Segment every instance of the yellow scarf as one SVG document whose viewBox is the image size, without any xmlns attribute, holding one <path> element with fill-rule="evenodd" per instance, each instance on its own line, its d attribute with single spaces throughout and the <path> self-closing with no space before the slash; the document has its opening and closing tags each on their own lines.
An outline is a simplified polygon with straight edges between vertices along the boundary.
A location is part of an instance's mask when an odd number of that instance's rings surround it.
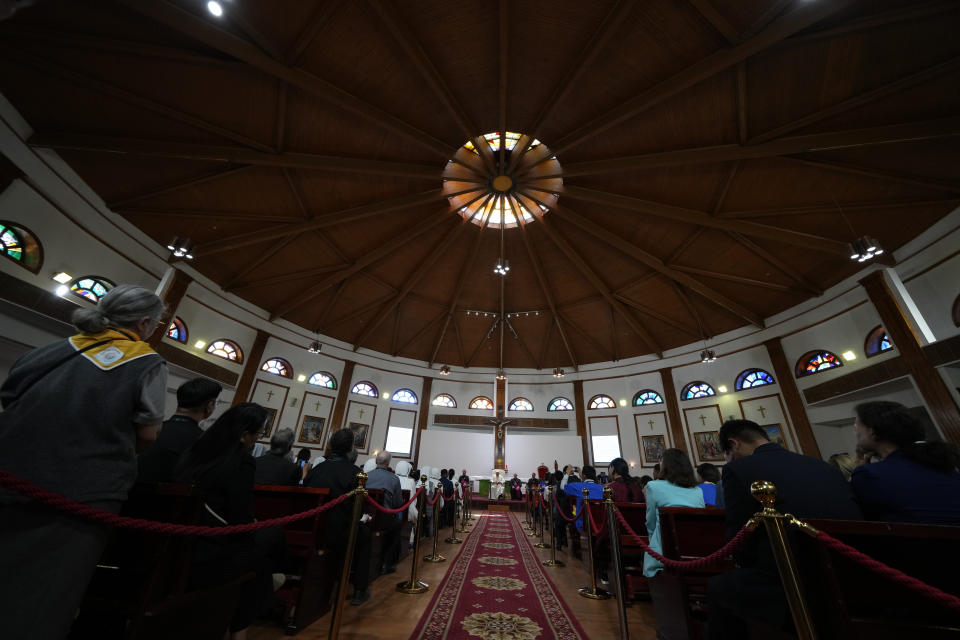
<svg viewBox="0 0 960 640">
<path fill-rule="evenodd" d="M 68 339 L 71 345 L 78 351 L 105 340 L 111 340 L 104 344 L 87 349 L 81 355 L 102 370 L 109 370 L 115 368 L 139 358 L 157 353 L 145 342 L 141 341 L 135 332 L 113 328 L 109 328 L 101 332 L 94 334 L 83 333 L 72 336 Z"/>
</svg>

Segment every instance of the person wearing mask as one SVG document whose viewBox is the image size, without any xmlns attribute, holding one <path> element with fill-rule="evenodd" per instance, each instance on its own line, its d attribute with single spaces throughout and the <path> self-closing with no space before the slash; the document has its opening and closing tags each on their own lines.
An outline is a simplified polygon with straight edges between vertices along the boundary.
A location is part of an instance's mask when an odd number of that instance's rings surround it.
<svg viewBox="0 0 960 640">
<path fill-rule="evenodd" d="M 615 458 L 609 465 L 608 470 L 611 481 L 610 485 L 612 492 L 612 497 L 615 502 L 641 502 L 643 498 L 642 488 L 638 480 L 630 475 L 629 470 L 629 464 L 622 458 Z"/>
<path fill-rule="evenodd" d="M 856 415 L 855 428 L 859 450 L 864 452 L 851 476 L 851 486 L 867 520 L 960 525 L 960 477 L 957 448 L 953 444 L 925 441 L 923 424 L 902 404 L 886 401 L 862 403 L 855 408 Z M 871 464 L 866 461 L 867 454 L 875 456 L 880 460 Z"/>
<path fill-rule="evenodd" d="M 137 453 L 154 441 L 164 416 L 167 379 L 166 363 L 144 340 L 155 332 L 165 305 L 152 291 L 125 283 L 108 291 L 94 307 L 75 310 L 71 321 L 80 333 L 28 352 L 16 360 L 0 390 L 0 469 L 84 504 L 118 513 L 137 476 Z M 106 527 L 33 504 L 19 494 L 0 489 L 0 544 L 4 559 L 0 580 L 0 618 L 5 638 L 65 638 L 109 535 Z"/>
<path fill-rule="evenodd" d="M 177 390 L 177 408 L 174 414 L 163 423 L 155 443 L 138 455 L 138 482 L 171 482 L 174 468 L 182 455 L 204 433 L 199 424 L 214 413 L 222 388 L 220 384 L 205 378 L 195 378 L 182 384 Z"/>
<path fill-rule="evenodd" d="M 384 491 L 384 506 L 390 509 L 399 508 L 403 503 L 401 482 L 397 475 L 390 468 L 392 456 L 388 451 L 380 451 L 375 458 L 375 468 L 369 472 L 366 487 L 370 489 L 380 489 Z M 380 574 L 388 574 L 396 572 L 396 565 L 399 559 L 400 549 L 400 531 L 403 523 L 402 514 L 388 514 L 378 513 L 376 517 L 380 518 L 381 530 L 384 536 L 380 569 Z"/>
<path fill-rule="evenodd" d="M 749 490 L 754 481 L 770 481 L 776 486 L 778 497 L 775 507 L 782 513 L 790 513 L 800 518 L 860 520 L 862 516 L 849 484 L 838 470 L 823 460 L 791 452 L 770 441 L 765 431 L 754 421 L 740 419 L 724 422 L 718 437 L 727 462 L 723 472 L 722 488 L 726 512 L 727 539 L 731 539 L 758 510 L 758 504 Z M 709 610 L 708 640 L 749 637 L 744 618 L 753 618 L 776 628 L 782 627 L 789 620 L 789 612 L 774 559 L 765 534 L 761 526 L 736 556 L 738 568 L 710 578 L 708 585 Z"/>
<path fill-rule="evenodd" d="M 710 463 L 703 463 L 695 467 L 700 481 L 699 487 L 703 494 L 706 505 L 719 507 L 723 507 L 723 498 L 722 493 L 719 489 L 719 485 L 721 476 L 718 468 L 714 465 Z"/>
<path fill-rule="evenodd" d="M 289 460 L 295 435 L 291 429 L 279 429 L 271 438 L 269 451 L 261 456 L 255 458 L 256 467 L 255 474 L 255 484 L 289 486 L 294 486 L 299 484 L 302 478 L 302 471 L 300 467 Z"/>
</svg>

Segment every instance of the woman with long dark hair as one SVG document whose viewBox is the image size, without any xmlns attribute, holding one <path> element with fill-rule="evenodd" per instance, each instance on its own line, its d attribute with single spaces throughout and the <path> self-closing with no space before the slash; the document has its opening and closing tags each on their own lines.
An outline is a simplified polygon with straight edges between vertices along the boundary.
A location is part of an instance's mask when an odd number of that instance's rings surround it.
<svg viewBox="0 0 960 640">
<path fill-rule="evenodd" d="M 608 468 L 609 476 L 611 480 L 610 485 L 612 492 L 612 497 L 615 502 L 641 502 L 643 498 L 642 488 L 638 479 L 630 475 L 629 464 L 622 458 L 618 457 L 611 461 Z"/>
<path fill-rule="evenodd" d="M 923 424 L 903 405 L 888 401 L 872 401 L 855 406 L 855 427 L 858 443 L 857 465 L 851 476 L 851 486 L 866 518 L 871 520 L 951 524 L 960 523 L 960 473 L 958 469 L 959 456 L 956 446 L 943 442 L 932 442 L 925 439 Z M 867 463 L 868 456 L 879 458 L 879 462 Z"/>
</svg>

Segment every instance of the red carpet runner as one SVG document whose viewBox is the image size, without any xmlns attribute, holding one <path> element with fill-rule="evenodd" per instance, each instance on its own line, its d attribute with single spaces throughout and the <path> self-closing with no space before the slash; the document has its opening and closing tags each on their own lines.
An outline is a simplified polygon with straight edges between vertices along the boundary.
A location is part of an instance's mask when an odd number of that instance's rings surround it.
<svg viewBox="0 0 960 640">
<path fill-rule="evenodd" d="M 531 640 L 555 638 L 562 640 L 586 640 L 587 636 L 558 594 L 555 585 L 545 574 L 540 561 L 517 520 L 512 514 L 492 514 L 484 513 L 464 543 L 462 551 L 443 579 L 410 640 Z"/>
</svg>

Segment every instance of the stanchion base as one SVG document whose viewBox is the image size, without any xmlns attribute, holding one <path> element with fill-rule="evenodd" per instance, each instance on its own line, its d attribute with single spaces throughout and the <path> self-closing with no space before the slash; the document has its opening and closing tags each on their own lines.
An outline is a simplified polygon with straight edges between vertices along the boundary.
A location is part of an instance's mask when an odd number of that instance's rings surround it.
<svg viewBox="0 0 960 640">
<path fill-rule="evenodd" d="M 565 563 L 560 560 L 549 560 L 541 562 L 544 566 L 553 567 L 564 567 Z"/>
<path fill-rule="evenodd" d="M 426 562 L 430 562 L 434 563 L 445 562 L 446 558 L 443 556 L 438 554 L 436 555 L 431 554 L 431 555 L 424 556 L 423 560 Z"/>
<path fill-rule="evenodd" d="M 551 544 L 547 543 L 540 542 L 540 543 L 533 544 L 534 548 L 543 549 L 551 549 Z"/>
<path fill-rule="evenodd" d="M 586 598 L 597 600 L 611 599 L 611 594 L 603 589 L 588 587 L 579 588 L 578 590 L 579 595 Z"/>
<path fill-rule="evenodd" d="M 452 536 L 445 539 L 444 542 L 450 544 L 462 544 L 463 540 Z"/>
<path fill-rule="evenodd" d="M 407 594 L 421 594 L 426 592 L 429 588 L 428 584 L 418 580 L 414 582 L 408 581 L 400 582 L 395 589 L 399 592 Z"/>
</svg>

